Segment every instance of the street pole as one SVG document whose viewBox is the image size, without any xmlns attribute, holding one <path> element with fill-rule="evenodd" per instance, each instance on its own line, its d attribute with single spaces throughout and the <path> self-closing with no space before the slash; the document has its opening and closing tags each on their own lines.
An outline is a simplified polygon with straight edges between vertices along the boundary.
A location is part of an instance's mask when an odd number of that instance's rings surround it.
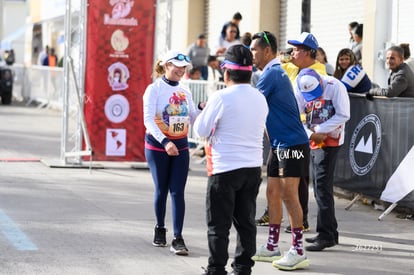
<svg viewBox="0 0 414 275">
<path fill-rule="evenodd" d="M 311 9 L 311 0 L 302 0 L 302 7 L 301 26 L 301 32 L 310 32 L 311 22 L 311 17 L 310 13 Z"/>
</svg>

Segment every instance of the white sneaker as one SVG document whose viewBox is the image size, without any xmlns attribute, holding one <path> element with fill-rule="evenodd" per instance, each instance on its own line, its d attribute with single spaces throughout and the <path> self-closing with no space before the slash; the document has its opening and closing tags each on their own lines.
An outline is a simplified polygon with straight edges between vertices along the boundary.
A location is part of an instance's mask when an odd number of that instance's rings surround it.
<svg viewBox="0 0 414 275">
<path fill-rule="evenodd" d="M 271 251 L 267 249 L 267 246 L 268 245 L 264 244 L 257 249 L 256 253 L 252 258 L 252 260 L 256 261 L 271 262 L 272 262 L 281 258 L 282 256 L 278 247 L 275 248 L 275 250 Z"/>
<path fill-rule="evenodd" d="M 310 263 L 305 254 L 301 255 L 297 253 L 296 249 L 292 248 L 280 259 L 272 262 L 272 266 L 279 269 L 284 270 L 292 270 L 301 269 L 309 266 L 309 262 Z"/>
</svg>

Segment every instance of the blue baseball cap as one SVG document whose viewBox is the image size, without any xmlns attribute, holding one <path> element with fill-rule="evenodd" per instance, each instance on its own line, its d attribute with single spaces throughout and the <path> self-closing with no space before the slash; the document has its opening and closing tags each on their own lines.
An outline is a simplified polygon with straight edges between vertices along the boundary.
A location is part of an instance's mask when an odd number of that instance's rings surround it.
<svg viewBox="0 0 414 275">
<path fill-rule="evenodd" d="M 305 46 L 315 50 L 317 50 L 319 46 L 317 41 L 313 34 L 306 32 L 302 32 L 298 39 L 294 40 L 288 40 L 288 42 L 287 43 L 294 46 Z"/>
<path fill-rule="evenodd" d="M 314 70 L 309 68 L 305 68 L 300 71 L 300 72 L 297 78 L 297 85 L 298 89 L 302 94 L 304 98 L 307 102 L 312 101 L 318 98 L 322 95 L 323 91 L 323 89 L 321 83 L 321 78 L 319 74 Z"/>
</svg>

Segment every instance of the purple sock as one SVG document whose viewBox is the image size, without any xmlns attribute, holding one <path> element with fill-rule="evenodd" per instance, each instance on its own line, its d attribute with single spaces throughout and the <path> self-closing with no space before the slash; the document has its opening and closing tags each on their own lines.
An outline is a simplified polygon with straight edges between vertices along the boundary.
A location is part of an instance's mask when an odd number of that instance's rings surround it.
<svg viewBox="0 0 414 275">
<path fill-rule="evenodd" d="M 280 230 L 280 224 L 269 224 L 269 232 L 267 244 L 267 248 L 269 251 L 273 251 L 274 249 L 278 247 L 279 236 Z"/>
<path fill-rule="evenodd" d="M 299 255 L 303 255 L 303 244 L 302 240 L 303 234 L 303 228 L 301 227 L 297 228 L 292 228 L 292 245 L 296 250 Z"/>
</svg>

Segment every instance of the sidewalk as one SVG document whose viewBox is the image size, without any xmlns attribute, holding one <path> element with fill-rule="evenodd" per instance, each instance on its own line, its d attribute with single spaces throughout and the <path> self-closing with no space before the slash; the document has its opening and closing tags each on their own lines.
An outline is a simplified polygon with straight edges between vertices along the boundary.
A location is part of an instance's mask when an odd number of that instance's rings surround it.
<svg viewBox="0 0 414 275">
<path fill-rule="evenodd" d="M 131 169 L 129 165 L 120 163 L 104 163 L 105 169 L 48 168 L 40 159 L 58 159 L 60 150 L 60 115 L 58 111 L 13 105 L 0 107 L 0 232 L 0 274 L 158 274 L 201 274 L 201 267 L 207 265 L 208 252 L 204 208 L 206 184 L 207 179 L 203 165 L 193 160 L 186 190 L 186 216 L 183 234 L 190 252 L 188 257 L 175 256 L 166 248 L 156 248 L 151 245 L 154 223 L 153 204 L 153 185 L 148 169 Z M 376 220 L 381 213 L 370 206 L 357 203 L 348 211 L 343 210 L 350 200 L 336 198 L 336 210 L 340 234 L 339 245 L 321 252 L 307 252 L 311 264 L 308 269 L 293 272 L 301 274 L 414 274 L 414 225 L 412 220 L 399 220 L 393 212 L 380 221 Z M 268 263 L 256 263 L 252 274 L 281 274 L 285 273 L 274 268 Z M 310 198 L 310 220 L 311 232 L 305 233 L 305 237 L 315 235 L 316 205 L 311 191 Z M 258 196 L 257 216 L 261 215 L 266 203 L 265 194 L 266 184 L 265 180 Z M 282 250 L 289 250 L 291 235 L 282 232 L 280 244 Z M 268 227 L 258 227 L 258 244 L 265 243 Z M 167 213 L 168 241 L 172 238 L 171 212 L 169 207 Z M 235 242 L 235 231 L 231 231 L 230 264 Z M 285 217 L 283 228 L 288 224 Z"/>
</svg>

